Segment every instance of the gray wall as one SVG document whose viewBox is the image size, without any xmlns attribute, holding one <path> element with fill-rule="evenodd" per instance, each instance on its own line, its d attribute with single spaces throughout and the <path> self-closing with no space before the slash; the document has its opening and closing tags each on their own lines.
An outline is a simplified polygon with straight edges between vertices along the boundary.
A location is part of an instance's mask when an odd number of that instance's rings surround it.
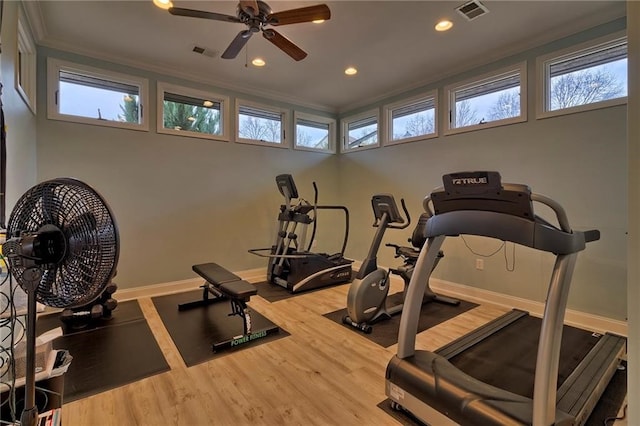
<svg viewBox="0 0 640 426">
<path fill-rule="evenodd" d="M 3 85 L 2 94 L 2 101 L 7 131 L 7 166 L 6 199 L 6 213 L 8 222 L 11 211 L 16 202 L 25 191 L 36 183 L 36 122 L 35 117 L 15 88 L 15 75 L 17 40 L 17 25 L 19 8 L 22 7 L 20 2 L 3 2 L 3 21 L 1 35 L 2 45 L 0 76 Z"/>
<path fill-rule="evenodd" d="M 331 155 L 160 134 L 156 133 L 155 81 L 160 80 L 191 85 L 168 77 L 89 59 L 49 49 L 40 49 L 38 80 L 39 99 L 38 178 L 42 180 L 63 176 L 71 176 L 84 181 L 103 195 L 113 211 L 119 226 L 121 241 L 121 253 L 116 280 L 121 289 L 186 279 L 195 277 L 191 269 L 192 264 L 215 261 L 232 270 L 255 268 L 266 265 L 266 260 L 247 253 L 248 248 L 270 247 L 276 231 L 276 215 L 282 199 L 275 184 L 275 174 L 293 173 L 301 197 L 313 200 L 312 180 L 316 181 L 320 191 L 320 202 L 326 204 L 339 202 L 334 189 L 338 186 L 335 173 L 335 156 Z M 51 120 L 46 118 L 46 56 L 52 56 L 150 79 L 150 100 L 148 109 L 151 119 L 150 132 L 144 132 Z M 319 239 L 331 242 L 331 231 L 327 230 Z M 202 88 L 220 92 L 216 88 Z"/>
<path fill-rule="evenodd" d="M 505 182 L 529 184 L 533 191 L 554 198 L 564 206 L 573 228 L 598 228 L 601 232 L 601 240 L 590 245 L 579 257 L 569 301 L 569 308 L 622 320 L 626 320 L 626 231 L 627 224 L 626 105 L 538 120 L 535 116 L 535 60 L 536 56 L 625 28 L 623 19 L 591 30 L 427 86 L 425 90 L 439 88 L 440 107 L 445 108 L 443 86 L 524 60 L 528 60 L 528 122 L 441 137 L 428 140 L 344 154 L 339 157 L 342 198 L 348 201 L 354 217 L 362 217 L 365 221 L 355 222 L 350 254 L 359 260 L 366 255 L 374 228 L 362 227 L 373 220 L 369 202 L 372 193 L 390 192 L 407 200 L 410 211 L 415 218 L 422 212 L 421 201 L 433 188 L 442 185 L 442 174 L 468 170 L 495 170 L 500 172 Z M 475 270 L 475 260 L 482 257 L 472 253 L 460 238 L 451 238 L 445 241 L 445 257 L 434 274 L 436 278 L 477 287 L 531 300 L 544 301 L 553 265 L 554 256 L 523 248 L 508 244 L 506 252 L 500 251 L 494 256 L 484 259 L 484 271 Z M 466 242 L 473 251 L 482 254 L 492 253 L 500 246 L 500 242 L 483 238 L 466 237 Z M 411 232 L 388 231 L 387 241 L 404 242 Z M 392 258 L 392 249 L 382 249 L 379 262 L 387 266 L 398 262 Z M 547 210 L 542 217 L 553 219 Z M 442 113 L 439 128 L 444 128 Z M 352 112 L 370 109 L 371 105 Z"/>
<path fill-rule="evenodd" d="M 537 121 L 533 112 L 535 56 L 624 28 L 624 20 L 618 21 L 427 86 L 441 88 L 446 84 L 525 59 L 529 61 L 529 122 L 337 156 L 155 134 L 49 120 L 45 115 L 46 56 L 56 56 L 151 79 L 151 117 L 155 116 L 155 79 L 181 83 L 173 79 L 48 49 L 41 49 L 38 79 L 39 102 L 38 127 L 38 180 L 67 175 L 84 180 L 105 196 L 117 217 L 122 243 L 117 283 L 126 288 L 192 278 L 191 265 L 214 260 L 234 270 L 262 267 L 266 262 L 247 253 L 248 248 L 268 246 L 272 241 L 280 198 L 274 184 L 275 174 L 293 173 L 302 196 L 312 198 L 311 180 L 318 181 L 321 204 L 345 204 L 351 211 L 351 233 L 346 255 L 359 260 L 365 256 L 373 234 L 370 196 L 376 192 L 390 192 L 406 199 L 414 220 L 421 210 L 421 200 L 432 188 L 441 184 L 441 175 L 452 171 L 486 169 L 500 171 L 505 181 L 529 184 L 536 191 L 556 199 L 564 205 L 575 228 L 596 227 L 602 231 L 602 240 L 591 245 L 579 259 L 569 306 L 574 309 L 619 319 L 625 319 L 626 269 L 626 105 Z M 461 242 L 452 239 L 445 244 L 446 258 L 436 273 L 437 278 L 539 301 L 544 299 L 553 257 L 516 247 L 514 272 L 507 272 L 502 253 L 485 260 L 485 271 L 474 270 L 476 257 Z M 339 247 L 340 218 L 328 218 L 321 223 L 318 250 L 333 251 Z M 468 238 L 469 245 L 481 254 L 495 250 L 497 242 Z M 388 232 L 387 241 L 404 242 L 410 232 Z M 389 266 L 397 262 L 384 248 L 379 263 Z"/>
<path fill-rule="evenodd" d="M 639 118 L 640 114 L 640 2 L 627 1 L 628 47 L 629 96 L 628 109 L 628 153 L 629 215 L 628 290 L 628 334 L 629 338 L 627 346 L 628 360 L 628 392 L 629 410 L 628 425 L 640 424 L 640 365 L 640 313 L 638 309 L 640 305 L 640 267 L 638 261 L 640 257 L 640 124 Z"/>
</svg>

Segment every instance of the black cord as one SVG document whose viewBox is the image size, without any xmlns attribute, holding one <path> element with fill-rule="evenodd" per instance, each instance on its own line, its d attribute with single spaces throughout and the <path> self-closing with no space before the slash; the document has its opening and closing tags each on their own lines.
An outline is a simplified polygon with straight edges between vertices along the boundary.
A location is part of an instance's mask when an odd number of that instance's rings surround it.
<svg viewBox="0 0 640 426">
<path fill-rule="evenodd" d="M 603 426 L 608 426 L 608 423 L 614 421 L 614 422 L 617 420 L 622 420 L 626 418 L 626 413 L 628 404 L 625 404 L 622 411 L 623 411 L 622 416 L 618 417 L 609 417 L 605 419 L 603 423 L 605 425 Z"/>
<path fill-rule="evenodd" d="M 513 266 L 509 267 L 509 260 L 507 254 L 507 246 L 506 241 L 502 241 L 499 247 L 494 251 L 488 254 L 484 254 L 476 252 L 472 249 L 467 241 L 464 237 L 464 235 L 460 235 L 461 238 L 468 250 L 473 254 L 477 256 L 488 258 L 493 256 L 503 250 L 503 253 L 505 261 L 505 269 L 509 272 L 515 271 L 515 243 L 512 243 L 512 265 Z"/>
</svg>

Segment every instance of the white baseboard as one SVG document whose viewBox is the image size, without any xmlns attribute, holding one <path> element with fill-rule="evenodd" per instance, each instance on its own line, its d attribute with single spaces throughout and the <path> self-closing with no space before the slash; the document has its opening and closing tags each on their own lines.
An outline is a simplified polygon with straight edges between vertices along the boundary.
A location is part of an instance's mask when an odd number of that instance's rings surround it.
<svg viewBox="0 0 640 426">
<path fill-rule="evenodd" d="M 170 294 L 183 292 L 197 289 L 204 283 L 200 277 L 190 279 L 144 286 L 119 290 L 115 293 L 115 298 L 120 301 L 132 300 L 144 297 L 153 297 Z M 244 280 L 252 282 L 258 282 L 266 279 L 266 272 L 264 268 L 256 268 L 237 272 L 233 272 Z"/>
<path fill-rule="evenodd" d="M 487 290 L 443 280 L 432 278 L 430 284 L 433 291 L 449 296 L 463 299 L 471 302 L 492 304 L 510 309 L 515 308 L 524 310 L 535 316 L 541 317 L 544 309 L 544 303 L 507 295 Z M 628 329 L 626 322 L 569 309 L 565 313 L 565 324 L 602 333 L 606 331 L 627 337 Z M 152 297 L 197 289 L 203 282 L 201 278 L 190 279 L 120 290 L 116 294 L 116 299 L 124 301 L 144 297 Z M 258 282 L 266 279 L 266 272 L 264 268 L 257 268 L 233 273 L 250 282 Z M 355 274 L 359 268 L 360 262 L 355 261 L 353 266 Z M 391 279 L 402 283 L 401 277 L 391 275 Z"/>
</svg>

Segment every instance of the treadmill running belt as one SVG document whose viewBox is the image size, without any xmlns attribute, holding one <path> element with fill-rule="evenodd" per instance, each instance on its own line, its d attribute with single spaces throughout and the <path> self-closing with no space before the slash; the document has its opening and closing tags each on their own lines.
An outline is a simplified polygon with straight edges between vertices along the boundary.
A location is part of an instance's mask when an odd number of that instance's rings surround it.
<svg viewBox="0 0 640 426">
<path fill-rule="evenodd" d="M 473 377 L 486 383 L 529 398 L 533 398 L 534 378 L 539 335 L 542 321 L 538 318 L 525 316 L 507 327 L 489 337 L 449 360 L 456 367 Z M 558 386 L 567 378 L 580 362 L 597 342 L 600 337 L 588 331 L 565 325 L 563 331 L 558 374 Z"/>
</svg>

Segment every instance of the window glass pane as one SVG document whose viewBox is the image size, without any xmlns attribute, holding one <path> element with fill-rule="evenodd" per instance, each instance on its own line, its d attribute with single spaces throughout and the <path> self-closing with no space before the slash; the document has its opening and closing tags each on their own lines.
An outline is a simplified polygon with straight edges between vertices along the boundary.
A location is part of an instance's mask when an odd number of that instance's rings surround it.
<svg viewBox="0 0 640 426">
<path fill-rule="evenodd" d="M 238 117 L 238 134 L 240 138 L 272 143 L 282 143 L 282 118 L 280 114 L 275 112 L 262 110 L 255 108 L 240 105 Z"/>
<path fill-rule="evenodd" d="M 391 125 L 392 129 L 391 136 L 392 140 L 398 140 L 420 136 L 435 133 L 435 112 L 434 101 L 432 98 L 417 103 L 394 109 L 391 113 Z"/>
<path fill-rule="evenodd" d="M 163 127 L 169 129 L 180 130 L 217 135 L 222 135 L 220 102 L 213 101 L 191 97 L 174 93 L 165 92 L 163 104 Z"/>
<path fill-rule="evenodd" d="M 376 117 L 368 117 L 363 119 L 348 123 L 347 130 L 348 144 L 347 148 L 354 148 L 378 144 L 378 125 Z"/>
<path fill-rule="evenodd" d="M 579 53 L 565 60 L 549 64 L 548 74 L 550 78 L 548 107 L 550 111 L 594 103 L 627 96 L 627 46 L 626 41 L 612 44 L 602 49 L 585 54 Z"/>
<path fill-rule="evenodd" d="M 520 99 L 520 73 L 491 81 L 486 83 L 461 90 L 455 92 L 455 113 L 451 128 L 457 128 L 517 117 L 521 116 Z"/>
<path fill-rule="evenodd" d="M 119 83 L 86 75 L 60 71 L 59 76 L 59 92 L 58 97 L 59 113 L 103 120 L 136 123 L 140 123 L 139 104 L 139 87 L 134 85 Z"/>
<path fill-rule="evenodd" d="M 298 119 L 296 122 L 296 146 L 311 148 L 322 150 L 329 150 L 329 143 L 330 127 L 328 123 L 318 123 L 310 120 Z"/>
</svg>

